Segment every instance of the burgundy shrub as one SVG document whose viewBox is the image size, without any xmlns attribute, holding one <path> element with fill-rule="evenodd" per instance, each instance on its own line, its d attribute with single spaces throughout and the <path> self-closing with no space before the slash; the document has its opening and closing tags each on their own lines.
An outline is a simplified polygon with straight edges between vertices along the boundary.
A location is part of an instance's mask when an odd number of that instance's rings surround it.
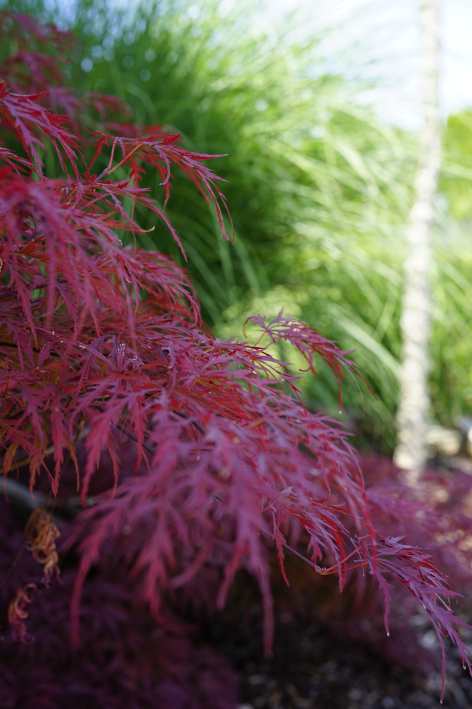
<svg viewBox="0 0 472 709">
<path fill-rule="evenodd" d="M 0 704 L 3 709 L 62 709 L 65 705 L 78 709 L 167 709 L 236 709 L 238 680 L 226 661 L 208 647 L 195 645 L 187 634 L 175 634 L 156 624 L 145 609 L 134 603 L 125 579 L 111 569 L 99 568 L 87 581 L 81 603 L 81 646 L 73 649 L 70 640 L 70 599 L 76 576 L 75 561 L 67 556 L 62 561 L 61 582 L 53 581 L 47 589 L 40 585 L 41 571 L 33 557 L 25 551 L 20 562 L 4 580 L 0 589 L 0 623 L 3 627 L 4 637 L 0 643 Z M 13 509 L 13 504 L 1 499 L 0 554 L 1 570 L 10 569 L 23 545 L 24 538 L 23 527 Z M 7 608 L 18 589 L 34 580 L 39 591 L 28 608 L 29 616 L 25 621 L 31 644 L 25 644 L 14 641 L 5 630 L 8 626 Z"/>
<path fill-rule="evenodd" d="M 48 598 L 49 625 L 64 612 L 64 590 L 72 588 L 71 632 L 76 648 L 88 630 L 79 620 L 85 581 L 93 568 L 97 574 L 108 556 L 120 570 L 120 582 L 129 584 L 136 599 L 147 605 L 162 633 L 183 627 L 171 604 L 174 594 L 183 586 L 203 599 L 202 583 L 211 568 L 218 583 L 216 606 L 222 609 L 238 569 L 244 569 L 257 579 L 263 602 L 265 647 L 269 652 L 273 635 L 269 548 L 275 545 L 283 575 L 285 554 L 306 539 L 305 554 L 316 575 L 337 574 L 341 591 L 351 570 L 359 569 L 375 580 L 384 595 L 387 632 L 391 580 L 397 580 L 425 608 L 444 649 L 443 635 L 459 647 L 465 663 L 471 668 L 457 627 L 464 623 L 454 615 L 448 602 L 457 595 L 424 552 L 376 525 L 379 500 L 369 500 L 356 456 L 337 423 L 305 409 L 296 386 L 300 373 L 271 354 L 268 346 L 282 339 L 295 346 L 313 372 L 315 354 L 325 360 L 340 382 L 344 371 L 360 376 L 348 354 L 299 321 L 279 315 L 272 323 L 259 315 L 251 320 L 262 332 L 257 344 L 216 339 L 200 322 L 199 304 L 186 273 L 163 254 L 121 245 L 117 232 L 140 233 L 132 205 L 142 204 L 178 238 L 162 206 L 139 182 L 145 170 L 158 170 L 167 200 L 175 170 L 182 172 L 215 210 L 225 239 L 226 234 L 220 180 L 207 165 L 211 156 L 192 153 L 179 145 L 179 136 L 158 132 L 156 127 L 133 131 L 127 123 L 117 136 L 104 127 L 93 131 L 96 153 L 87 166 L 82 162 L 87 140 L 78 132 L 79 118 L 94 106 L 103 116 L 117 101 L 96 95 L 83 97 L 60 86 L 60 67 L 48 50 L 65 48 L 64 34 L 35 24 L 29 17 L 2 15 L 2 31 L 16 29 L 19 52 L 1 66 L 0 111 L 6 144 L 0 146 L 0 279 L 0 435 L 5 480 L 22 479 L 27 469 L 29 491 L 51 489 L 42 506 L 60 498 L 65 467 L 73 465 L 77 491 L 83 508 L 71 529 L 63 527 L 67 550 L 74 547 L 80 555 L 79 569 L 65 576 L 62 588 L 56 580 L 27 606 L 30 614 Z M 62 178 L 46 177 L 43 162 L 47 144 L 53 148 L 63 171 Z M 104 455 L 111 461 L 113 474 L 97 495 L 91 492 Z M 28 49 L 33 36 L 46 48 L 41 55 Z M 113 179 L 118 165 L 129 170 L 127 179 Z M 112 597 L 121 592 L 112 585 L 100 587 Z M 126 441 L 132 442 L 133 460 L 126 456 Z M 67 115 L 56 114 L 55 107 L 60 105 Z M 104 169 L 94 168 L 105 156 Z"/>
</svg>

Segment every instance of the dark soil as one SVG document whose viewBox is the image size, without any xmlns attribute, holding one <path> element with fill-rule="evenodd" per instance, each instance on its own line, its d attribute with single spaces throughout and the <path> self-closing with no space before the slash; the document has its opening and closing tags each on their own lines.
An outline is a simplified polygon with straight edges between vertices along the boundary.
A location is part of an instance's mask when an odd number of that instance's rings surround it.
<svg viewBox="0 0 472 709">
<path fill-rule="evenodd" d="M 366 646 L 347 638 L 333 637 L 333 631 L 316 622 L 290 621 L 277 623 L 273 658 L 264 660 L 261 650 L 261 629 L 257 621 L 248 629 L 244 642 L 213 628 L 213 646 L 227 656 L 240 674 L 241 684 L 239 709 L 418 709 L 440 708 L 441 672 L 435 671 L 421 675 L 411 669 L 388 663 Z M 449 709 L 470 709 L 472 705 L 472 682 L 454 649 L 448 649 L 446 689 L 443 707 Z M 420 628 L 420 642 L 434 646 L 434 636 L 429 628 Z M 466 631 L 464 640 L 472 640 L 472 634 L 468 637 Z"/>
</svg>

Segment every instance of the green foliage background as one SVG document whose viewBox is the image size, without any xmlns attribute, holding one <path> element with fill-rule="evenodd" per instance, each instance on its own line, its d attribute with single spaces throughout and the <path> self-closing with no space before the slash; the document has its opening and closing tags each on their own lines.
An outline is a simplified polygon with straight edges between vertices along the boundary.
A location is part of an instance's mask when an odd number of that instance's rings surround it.
<svg viewBox="0 0 472 709">
<path fill-rule="evenodd" d="M 223 186 L 235 228 L 234 245 L 221 239 L 214 215 L 185 180 L 177 180 L 167 209 L 188 254 L 188 265 L 201 300 L 205 319 L 221 337 L 242 336 L 242 324 L 249 313 L 277 314 L 280 308 L 318 328 L 323 335 L 338 341 L 342 349 L 356 349 L 355 358 L 381 405 L 366 397 L 366 414 L 362 418 L 362 402 L 353 382 L 344 387 L 345 414 L 368 442 L 388 452 L 394 443 L 393 418 L 397 401 L 400 342 L 400 313 L 405 224 L 409 214 L 417 137 L 381 123 L 359 100 L 365 86 L 342 75 L 350 58 L 327 55 L 329 33 L 294 42 L 294 23 L 287 22 L 277 30 L 255 30 L 250 10 L 239 3 L 233 14 L 222 16 L 217 3 L 160 2 L 120 13 L 106 1 L 82 0 L 62 13 L 51 4 L 28 0 L 14 6 L 69 25 L 81 40 L 66 68 L 72 86 L 118 95 L 130 104 L 140 124 L 156 123 L 179 130 L 186 146 L 199 152 L 227 155 L 213 161 L 212 168 L 229 182 Z M 472 216 L 472 113 L 450 117 L 445 133 L 444 165 L 438 209 L 434 287 L 435 308 L 431 373 L 432 417 L 448 426 L 459 414 L 471 413 L 472 379 L 469 366 L 472 341 L 470 281 L 472 261 L 467 222 Z M 318 379 L 302 383 L 311 406 L 337 414 L 337 388 L 329 375 L 322 370 Z M 142 227 L 156 230 L 142 237 L 144 247 L 171 253 L 181 263 L 182 257 L 165 228 L 142 215 Z M 161 194 L 158 177 L 152 174 L 146 182 L 154 194 Z M 290 360 L 294 352 L 280 353 Z"/>
</svg>

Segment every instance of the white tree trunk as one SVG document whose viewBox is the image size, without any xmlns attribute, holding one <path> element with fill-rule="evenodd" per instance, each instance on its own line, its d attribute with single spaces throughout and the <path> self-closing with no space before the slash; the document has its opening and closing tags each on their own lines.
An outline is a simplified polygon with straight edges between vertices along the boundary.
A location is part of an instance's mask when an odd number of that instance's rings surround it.
<svg viewBox="0 0 472 709">
<path fill-rule="evenodd" d="M 439 25 L 439 0 L 422 0 L 420 16 L 422 29 L 422 95 L 424 124 L 421 132 L 417 175 L 408 231 L 408 254 L 404 269 L 404 291 L 401 324 L 403 343 L 399 407 L 397 415 L 398 443 L 394 458 L 396 464 L 405 471 L 405 479 L 414 486 L 418 481 L 425 464 L 427 455 L 426 435 L 428 426 L 429 401 L 428 384 L 429 362 L 429 346 L 432 307 L 430 287 L 430 277 L 432 258 L 432 232 L 434 224 L 434 198 L 436 193 L 440 160 L 440 121 L 438 101 Z"/>
</svg>

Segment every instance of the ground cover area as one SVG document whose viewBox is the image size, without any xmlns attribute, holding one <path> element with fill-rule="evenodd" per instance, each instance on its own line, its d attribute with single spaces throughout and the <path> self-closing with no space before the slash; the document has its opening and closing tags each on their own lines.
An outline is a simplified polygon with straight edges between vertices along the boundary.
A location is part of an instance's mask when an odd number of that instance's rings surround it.
<svg viewBox="0 0 472 709">
<path fill-rule="evenodd" d="M 440 686 L 440 673 L 433 671 L 417 674 L 407 668 L 387 662 L 363 643 L 354 643 L 340 634 L 333 638 L 332 630 L 316 622 L 292 621 L 277 624 L 273 659 L 266 660 L 261 656 L 258 624 L 252 625 L 247 635 L 233 638 L 233 642 L 218 636 L 218 630 L 214 630 L 216 643 L 237 667 L 241 676 L 240 709 L 355 709 L 428 709 L 439 706 Z M 443 706 L 449 709 L 466 709 L 472 706 L 472 682 L 467 672 L 462 670 L 459 656 L 451 649 L 448 653 L 446 691 Z M 414 629 L 423 645 L 433 645 L 434 638 L 426 624 Z M 470 641 L 472 634 L 465 632 L 464 636 Z"/>
</svg>

